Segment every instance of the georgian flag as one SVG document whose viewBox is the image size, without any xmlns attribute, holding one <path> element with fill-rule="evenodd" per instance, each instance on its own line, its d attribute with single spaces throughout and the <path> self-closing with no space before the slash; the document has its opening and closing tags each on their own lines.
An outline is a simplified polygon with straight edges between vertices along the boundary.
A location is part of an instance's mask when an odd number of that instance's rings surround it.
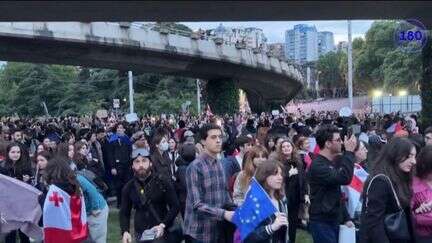
<svg viewBox="0 0 432 243">
<path fill-rule="evenodd" d="M 83 196 L 70 195 L 55 185 L 50 185 L 44 204 L 43 211 L 44 239 L 44 243 L 76 243 L 81 242 L 87 238 L 87 222 L 85 204 Z"/>
<path fill-rule="evenodd" d="M 355 217 L 354 216 L 355 211 L 359 205 L 360 203 L 360 197 L 363 191 L 363 189 L 364 183 L 369 175 L 363 168 L 362 166 L 356 163 L 354 167 L 354 171 L 352 180 L 350 184 L 350 185 L 341 187 L 344 198 L 347 202 L 346 204 L 348 212 L 351 218 Z"/>
</svg>

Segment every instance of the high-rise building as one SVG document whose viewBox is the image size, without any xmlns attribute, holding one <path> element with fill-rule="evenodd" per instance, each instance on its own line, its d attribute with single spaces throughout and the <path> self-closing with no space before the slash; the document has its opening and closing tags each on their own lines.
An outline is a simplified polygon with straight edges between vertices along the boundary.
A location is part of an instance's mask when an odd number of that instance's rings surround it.
<svg viewBox="0 0 432 243">
<path fill-rule="evenodd" d="M 331 51 L 333 51 L 335 50 L 334 39 L 333 33 L 328 31 L 324 31 L 322 32 L 318 32 L 318 52 L 319 56 L 324 55 Z"/>
<path fill-rule="evenodd" d="M 318 32 L 315 26 L 311 26 L 303 24 L 299 24 L 294 26 L 294 28 L 285 32 L 285 55 L 288 60 L 294 60 L 295 62 L 300 64 L 308 62 L 317 61 L 320 55 L 323 55 L 335 49 L 334 44 L 334 40 L 333 33 L 326 31 L 322 32 Z"/>
<path fill-rule="evenodd" d="M 293 60 L 298 63 L 303 63 L 312 61 L 316 61 L 318 58 L 318 33 L 315 26 L 310 26 L 302 24 L 294 25 L 294 29 L 286 31 L 285 36 L 285 54 L 287 59 Z"/>
</svg>

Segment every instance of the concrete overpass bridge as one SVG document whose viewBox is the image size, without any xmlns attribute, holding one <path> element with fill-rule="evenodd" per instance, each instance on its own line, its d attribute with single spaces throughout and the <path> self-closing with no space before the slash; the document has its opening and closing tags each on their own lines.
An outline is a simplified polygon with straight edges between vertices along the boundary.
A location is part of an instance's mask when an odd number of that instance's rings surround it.
<svg viewBox="0 0 432 243">
<path fill-rule="evenodd" d="M 72 65 L 158 73 L 200 78 L 212 81 L 220 79 L 232 79 L 238 87 L 246 91 L 253 109 L 261 109 L 271 102 L 288 102 L 301 88 L 302 77 L 299 71 L 289 64 L 261 51 L 241 48 L 234 45 L 225 45 L 213 40 L 203 40 L 195 36 L 188 37 L 134 27 L 127 23 L 99 22 L 84 23 L 80 22 L 0 22 L 0 60 Z"/>
</svg>

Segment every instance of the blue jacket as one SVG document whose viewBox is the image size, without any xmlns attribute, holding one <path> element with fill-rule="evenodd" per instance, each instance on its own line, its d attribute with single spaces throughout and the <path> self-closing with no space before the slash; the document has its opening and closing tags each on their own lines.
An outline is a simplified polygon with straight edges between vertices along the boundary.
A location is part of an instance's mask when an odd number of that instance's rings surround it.
<svg viewBox="0 0 432 243">
<path fill-rule="evenodd" d="M 84 197 L 87 215 L 90 215 L 93 210 L 101 210 L 103 209 L 108 205 L 103 197 L 91 183 L 84 177 L 80 175 L 77 175 L 77 179 L 80 184 Z"/>
<path fill-rule="evenodd" d="M 227 182 L 229 182 L 230 178 L 235 174 L 241 171 L 241 168 L 235 156 L 229 156 L 227 157 L 222 159 L 222 164 L 223 166 L 226 179 Z"/>
</svg>

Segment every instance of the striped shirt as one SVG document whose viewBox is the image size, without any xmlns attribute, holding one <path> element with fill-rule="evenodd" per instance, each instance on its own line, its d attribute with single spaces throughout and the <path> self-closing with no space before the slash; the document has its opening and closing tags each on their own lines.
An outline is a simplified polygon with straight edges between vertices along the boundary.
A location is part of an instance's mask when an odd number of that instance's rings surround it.
<svg viewBox="0 0 432 243">
<path fill-rule="evenodd" d="M 186 178 L 187 194 L 185 215 L 184 226 L 185 234 L 190 236 L 197 240 L 209 243 L 217 243 L 219 232 L 217 226 L 219 221 L 224 220 L 224 209 L 221 208 L 227 203 L 231 202 L 227 189 L 222 163 L 204 152 L 187 167 Z"/>
</svg>

